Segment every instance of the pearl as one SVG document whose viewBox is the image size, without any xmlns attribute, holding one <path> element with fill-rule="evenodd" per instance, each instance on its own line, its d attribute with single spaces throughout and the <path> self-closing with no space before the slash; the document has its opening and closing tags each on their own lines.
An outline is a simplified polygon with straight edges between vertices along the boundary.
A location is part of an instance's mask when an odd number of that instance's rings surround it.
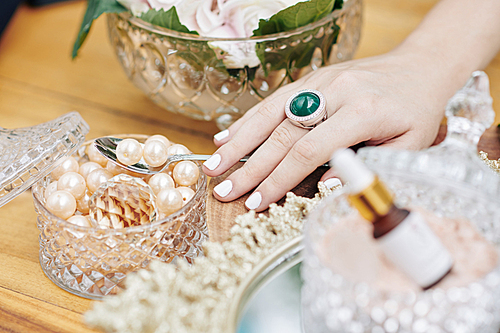
<svg viewBox="0 0 500 333">
<path fill-rule="evenodd" d="M 90 209 L 89 204 L 92 193 L 87 190 L 86 190 L 84 195 L 80 199 L 76 200 L 77 206 L 77 210 L 83 214 L 88 214 Z"/>
<path fill-rule="evenodd" d="M 58 190 L 50 195 L 47 199 L 46 206 L 49 211 L 55 215 L 63 219 L 67 219 L 75 213 L 76 209 L 76 201 L 72 194 L 67 191 L 63 190 Z"/>
<path fill-rule="evenodd" d="M 143 149 L 141 144 L 137 140 L 133 139 L 124 139 L 118 143 L 116 149 L 116 153 L 118 161 L 126 165 L 132 165 L 140 161 L 143 155 Z"/>
<path fill-rule="evenodd" d="M 58 167 L 51 172 L 52 179 L 57 180 L 64 174 L 68 172 L 78 172 L 79 170 L 79 165 L 75 158 L 71 157 L 64 157 L 61 163 Z"/>
<path fill-rule="evenodd" d="M 106 165 L 106 169 L 109 171 L 114 175 L 125 173 L 126 170 L 114 162 L 108 161 Z"/>
<path fill-rule="evenodd" d="M 164 213 L 169 215 L 183 207 L 183 199 L 181 193 L 177 189 L 173 188 L 168 188 L 162 190 L 158 193 L 156 202 L 157 204 L 158 210 Z"/>
<path fill-rule="evenodd" d="M 57 185 L 57 190 L 65 190 L 69 192 L 73 195 L 75 199 L 79 199 L 85 194 L 86 188 L 86 184 L 85 180 L 81 174 L 74 172 L 67 172 L 59 178 Z"/>
<path fill-rule="evenodd" d="M 112 173 L 105 169 L 101 168 L 102 169 L 97 169 L 91 172 L 88 176 L 86 181 L 88 189 L 92 192 L 95 192 L 100 186 L 102 184 L 106 182 L 111 178 L 114 177 Z"/>
<path fill-rule="evenodd" d="M 145 145 L 146 144 L 151 141 L 158 140 L 156 141 L 161 141 L 167 148 L 171 145 L 170 141 L 164 136 L 162 135 L 158 135 L 158 134 L 150 137 L 145 141 Z"/>
<path fill-rule="evenodd" d="M 194 162 L 190 161 L 180 161 L 175 167 L 173 171 L 173 177 L 176 183 L 183 186 L 188 186 L 192 185 L 196 183 L 199 177 L 199 168 Z"/>
<path fill-rule="evenodd" d="M 89 157 L 90 161 L 94 162 L 102 166 L 103 167 L 105 167 L 108 160 L 107 159 L 107 158 L 102 155 L 95 147 L 93 143 L 91 143 L 88 147 L 86 152 L 88 157 Z"/>
<path fill-rule="evenodd" d="M 84 227 L 91 227 L 91 225 L 87 217 L 82 215 L 74 215 L 67 219 L 67 221 L 75 225 L 81 226 Z"/>
<path fill-rule="evenodd" d="M 168 147 L 168 155 L 186 154 L 190 154 L 191 153 L 188 148 L 183 145 L 179 144 L 174 144 Z"/>
<path fill-rule="evenodd" d="M 44 194 L 45 199 L 47 200 L 47 199 L 50 195 L 56 191 L 57 191 L 57 181 L 53 181 L 55 182 L 51 182 L 46 188 Z"/>
<path fill-rule="evenodd" d="M 79 166 L 80 167 L 78 173 L 85 179 L 86 179 L 89 173 L 96 169 L 101 168 L 101 165 L 95 162 L 87 162 Z"/>
<path fill-rule="evenodd" d="M 167 174 L 163 173 L 159 173 L 154 175 L 150 178 L 150 179 L 148 183 L 151 188 L 152 189 L 154 194 L 157 195 L 161 190 L 169 188 L 174 188 L 175 186 L 174 179 L 173 181 L 172 177 Z"/>
<path fill-rule="evenodd" d="M 161 165 L 165 163 L 168 157 L 168 147 L 162 141 L 158 140 L 152 140 L 145 143 L 143 151 L 143 157 L 146 163 L 151 166 L 156 167 Z"/>
<path fill-rule="evenodd" d="M 177 187 L 179 188 L 175 188 L 180 192 L 183 199 L 183 206 L 187 204 L 194 196 L 195 194 L 194 190 L 188 187 Z"/>
</svg>

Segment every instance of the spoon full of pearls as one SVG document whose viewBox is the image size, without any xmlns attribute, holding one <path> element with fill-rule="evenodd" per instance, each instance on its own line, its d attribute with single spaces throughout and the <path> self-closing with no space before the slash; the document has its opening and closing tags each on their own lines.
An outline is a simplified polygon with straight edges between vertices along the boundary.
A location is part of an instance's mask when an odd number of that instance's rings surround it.
<svg viewBox="0 0 500 333">
<path fill-rule="evenodd" d="M 98 152 L 112 162 L 129 171 L 134 172 L 139 174 L 152 175 L 159 173 L 167 169 L 173 163 L 190 160 L 193 161 L 204 161 L 210 158 L 212 155 L 192 154 L 187 150 L 183 151 L 180 149 L 172 154 L 169 154 L 168 148 L 169 144 L 163 144 L 161 140 L 162 136 L 153 136 L 151 141 L 148 139 L 143 145 L 134 139 L 124 139 L 113 137 L 102 137 L 94 140 L 94 145 Z M 239 160 L 244 163 L 249 159 L 248 155 Z"/>
</svg>

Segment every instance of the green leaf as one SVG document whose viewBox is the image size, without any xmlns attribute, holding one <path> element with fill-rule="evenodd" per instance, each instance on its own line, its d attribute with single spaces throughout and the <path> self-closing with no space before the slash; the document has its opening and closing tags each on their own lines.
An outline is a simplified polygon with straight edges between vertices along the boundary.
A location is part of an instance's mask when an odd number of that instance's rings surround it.
<svg viewBox="0 0 500 333">
<path fill-rule="evenodd" d="M 334 23 L 334 32 L 321 38 L 312 38 L 310 42 L 304 43 L 300 43 L 294 47 L 289 46 L 284 49 L 277 47 L 277 41 L 261 42 L 256 45 L 256 53 L 260 60 L 264 70 L 267 76 L 268 71 L 293 68 L 302 68 L 309 65 L 316 48 L 320 48 L 323 56 L 322 62 L 324 63 L 329 58 L 332 44 L 336 43 L 340 27 Z M 254 31 L 254 35 L 259 36 L 287 31 L 296 29 L 325 17 L 335 9 L 340 9 L 343 5 L 343 0 L 310 0 L 310 1 L 298 3 L 279 12 L 268 19 L 259 21 L 259 28 Z M 303 39 L 308 35 L 315 35 L 315 32 L 304 33 Z M 283 45 L 287 42 L 282 41 Z"/>
<path fill-rule="evenodd" d="M 260 36 L 292 30 L 316 21 L 324 17 L 333 11 L 334 9 L 341 8 L 343 4 L 343 0 L 308 0 L 310 1 L 300 2 L 293 6 L 285 8 L 269 18 L 270 19 L 259 19 L 259 27 L 253 31 L 253 36 Z"/>
<path fill-rule="evenodd" d="M 160 9 L 159 11 L 152 9 L 145 13 L 140 16 L 142 20 L 161 27 L 180 32 L 193 34 L 198 35 L 198 32 L 194 31 L 191 31 L 185 26 L 181 23 L 174 5 L 168 11 L 164 11 L 164 9 Z"/>
<path fill-rule="evenodd" d="M 115 0 L 88 0 L 87 10 L 85 14 L 77 37 L 74 43 L 72 54 L 73 59 L 78 55 L 78 51 L 82 45 L 86 38 L 89 32 L 93 22 L 96 19 L 103 13 L 120 13 L 128 10 L 120 4 Z"/>
</svg>

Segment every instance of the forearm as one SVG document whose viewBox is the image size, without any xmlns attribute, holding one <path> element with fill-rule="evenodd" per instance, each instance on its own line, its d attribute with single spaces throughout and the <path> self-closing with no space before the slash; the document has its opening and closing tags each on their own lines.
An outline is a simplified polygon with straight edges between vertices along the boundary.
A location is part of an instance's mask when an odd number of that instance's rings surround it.
<svg viewBox="0 0 500 333">
<path fill-rule="evenodd" d="M 443 89 L 443 93 L 449 95 L 462 86 L 473 70 L 484 69 L 495 56 L 500 49 L 500 0 L 480 0 L 476 1 L 464 0 L 442 0 L 435 6 L 418 27 L 394 52 L 413 53 L 419 53 L 422 65 L 431 68 L 436 72 L 436 76 L 431 75 L 430 79 L 442 78 L 448 82 L 447 89 Z"/>
</svg>

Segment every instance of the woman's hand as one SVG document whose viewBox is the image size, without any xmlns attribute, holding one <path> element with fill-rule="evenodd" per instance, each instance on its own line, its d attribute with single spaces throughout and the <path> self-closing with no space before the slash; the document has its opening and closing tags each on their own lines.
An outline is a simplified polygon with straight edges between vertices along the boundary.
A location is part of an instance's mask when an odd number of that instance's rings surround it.
<svg viewBox="0 0 500 333">
<path fill-rule="evenodd" d="M 323 68 L 294 83 L 285 86 L 268 98 L 251 109 L 225 132 L 217 135 L 214 141 L 220 147 L 205 164 L 204 171 L 210 176 L 217 176 L 225 172 L 241 158 L 257 148 L 247 163 L 214 189 L 215 198 L 222 201 L 234 200 L 259 185 L 246 202 L 247 208 L 259 211 L 266 209 L 269 204 L 278 200 L 299 183 L 317 167 L 328 161 L 334 150 L 363 142 L 374 145 L 384 144 L 402 148 L 418 149 L 429 146 L 435 139 L 444 110 L 444 104 L 449 97 L 433 80 L 435 68 L 424 69 L 424 62 L 415 56 L 392 53 L 383 56 L 354 61 Z M 284 110 L 287 99 L 301 89 L 316 89 L 323 93 L 327 101 L 328 119 L 311 130 L 302 129 L 293 125 L 285 116 Z M 324 180 L 333 176 L 329 170 L 322 178 Z"/>
</svg>

